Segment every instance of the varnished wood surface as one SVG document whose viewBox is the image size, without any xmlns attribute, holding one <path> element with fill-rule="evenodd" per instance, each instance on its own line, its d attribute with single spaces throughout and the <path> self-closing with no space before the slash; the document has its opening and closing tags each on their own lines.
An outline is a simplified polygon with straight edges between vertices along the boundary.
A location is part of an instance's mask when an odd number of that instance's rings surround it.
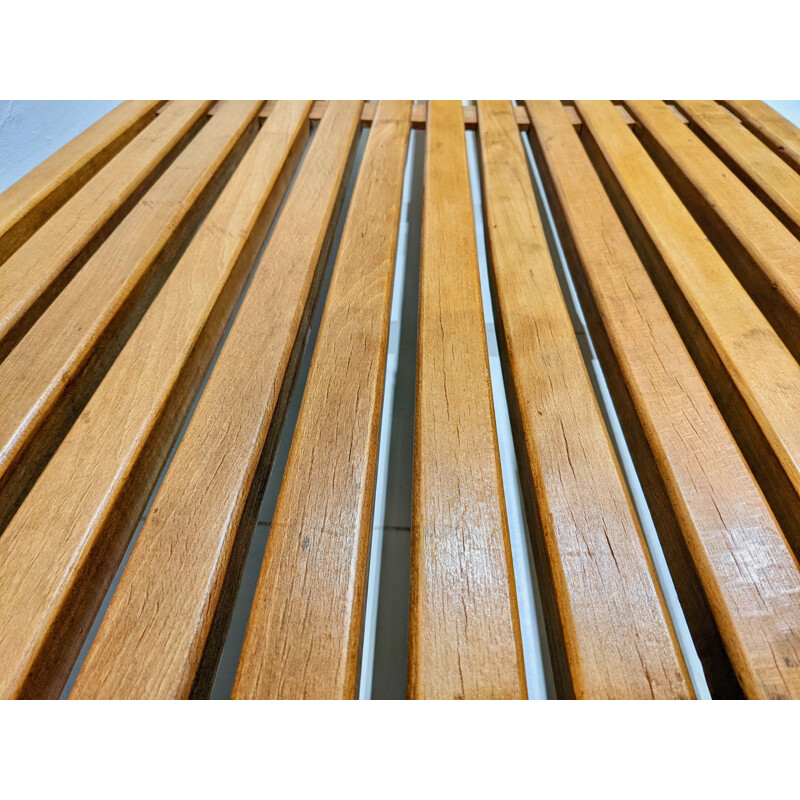
<svg viewBox="0 0 800 800">
<path fill-rule="evenodd" d="M 215 115 L 109 237 L 0 365 L 0 386 L 6 387 L 0 397 L 0 525 L 2 529 L 113 360 L 146 306 L 166 277 L 177 253 L 187 244 L 201 215 L 206 211 L 244 148 L 254 138 L 259 102 L 239 101 L 227 104 Z"/>
<path fill-rule="evenodd" d="M 800 389 L 800 367 L 665 179 L 629 128 L 621 124 L 610 103 L 603 101 L 579 101 L 578 108 L 584 121 L 583 131 L 608 190 L 673 319 L 781 525 L 796 555 L 800 550 L 800 423 L 797 412 Z"/>
<path fill-rule="evenodd" d="M 486 218 L 502 353 L 527 509 L 535 545 L 540 580 L 544 580 L 545 610 L 556 682 L 560 695 L 581 698 L 689 698 L 694 693 L 629 499 L 579 349 L 546 242 L 517 125 L 509 101 L 491 101 L 478 104 Z"/>
<path fill-rule="evenodd" d="M 411 119 L 411 102 L 382 101 L 371 128 L 348 211 L 300 411 L 269 536 L 233 692 L 234 698 L 351 698 L 355 695 L 364 589 L 371 524 L 390 309 L 404 171 Z"/>
<path fill-rule="evenodd" d="M 705 100 L 677 100 L 677 105 L 692 123 L 692 128 L 724 163 L 745 183 L 796 236 L 800 233 L 800 175 L 746 128 L 735 115 L 716 102 Z"/>
<path fill-rule="evenodd" d="M 262 128 L 201 227 L 114 364 L 0 538 L 0 697 L 51 697 L 59 693 L 136 524 L 278 208 L 307 141 L 309 102 L 282 102 Z"/>
<path fill-rule="evenodd" d="M 248 289 L 71 693 L 76 698 L 201 698 L 210 692 L 295 378 L 362 126 L 369 129 L 268 541 L 233 694 L 241 698 L 353 698 L 357 690 L 394 268 L 409 130 L 425 131 L 426 157 L 421 237 L 415 436 L 408 697 L 525 697 L 525 677 L 494 417 L 464 131 L 478 129 L 494 318 L 557 692 L 564 697 L 693 697 L 693 690 L 588 370 L 589 348 L 581 353 L 520 137 L 529 136 L 591 334 L 713 697 L 800 698 L 800 368 L 799 131 L 763 104 L 747 101 L 483 102 L 268 101 L 135 102 L 122 105 L 0 196 L 0 697 L 58 696 L 249 278 Z M 255 259 L 275 219 L 275 227 L 258 268 Z"/>
<path fill-rule="evenodd" d="M 764 102 L 757 100 L 746 100 L 732 101 L 721 102 L 741 119 L 744 125 L 769 146 L 788 164 L 800 173 L 800 130 L 788 120 Z"/>
<path fill-rule="evenodd" d="M 631 101 L 626 104 L 638 122 L 642 139 L 706 234 L 759 306 L 761 310 L 798 360 L 800 360 L 800 242 L 700 140 L 688 127 L 679 123 L 661 101 Z"/>
<path fill-rule="evenodd" d="M 277 441 L 314 302 L 316 289 L 330 241 L 359 122 L 361 101 L 335 101 L 328 105 L 244 300 L 131 555 L 119 585 L 71 694 L 72 698 L 173 698 L 208 694 Z"/>
<path fill-rule="evenodd" d="M 528 101 L 535 150 L 548 175 L 549 191 L 561 234 L 601 358 L 626 430 L 661 535 L 670 535 L 671 572 L 680 587 L 683 608 L 689 615 L 694 639 L 704 663 L 707 680 L 717 696 L 734 693 L 724 673 L 732 669 L 746 696 L 753 698 L 800 698 L 800 570 L 769 508 L 636 253 L 560 103 Z M 714 618 L 723 641 L 705 628 Z M 690 564 L 681 558 L 686 549 Z M 693 594 L 703 592 L 706 602 Z"/>
<path fill-rule="evenodd" d="M 462 110 L 459 101 L 432 101 L 428 108 L 424 189 L 418 338 L 412 541 L 411 601 L 409 631 L 409 697 L 423 699 L 515 699 L 527 695 L 512 562 L 495 425 Z"/>
<path fill-rule="evenodd" d="M 102 168 L 107 162 L 154 118 L 161 101 L 125 101 L 50 156 L 0 195 L 0 264 L 27 239 L 65 202 Z"/>
<path fill-rule="evenodd" d="M 165 161 L 205 119 L 208 101 L 180 101 L 160 115 L 64 205 L 23 245 L 0 266 L 0 360 L 4 357 L 115 225 L 156 178 Z"/>
</svg>

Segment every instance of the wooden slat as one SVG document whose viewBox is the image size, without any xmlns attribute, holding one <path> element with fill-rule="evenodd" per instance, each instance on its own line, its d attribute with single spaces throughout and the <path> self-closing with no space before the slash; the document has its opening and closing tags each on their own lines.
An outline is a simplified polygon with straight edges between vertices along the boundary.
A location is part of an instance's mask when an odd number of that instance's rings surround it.
<svg viewBox="0 0 800 800">
<path fill-rule="evenodd" d="M 39 319 L 0 365 L 0 385 L 7 387 L 0 398 L 0 530 L 7 524 L 20 502 L 74 420 L 167 275 L 174 258 L 193 233 L 193 225 L 208 208 L 242 151 L 255 135 L 258 102 L 242 101 L 228 104 L 198 134 Z"/>
<path fill-rule="evenodd" d="M 738 116 L 745 126 L 776 152 L 785 162 L 800 173 L 800 130 L 788 120 L 765 103 L 758 100 L 748 100 L 734 101 L 719 101 Z"/>
<path fill-rule="evenodd" d="M 60 692 L 88 629 L 127 544 L 256 257 L 302 153 L 308 134 L 308 101 L 281 104 L 265 124 L 201 227 L 126 345 L 0 539 L 0 697 L 54 696 Z"/>
<path fill-rule="evenodd" d="M 183 101 L 176 103 L 160 115 L 60 209 L 0 267 L 0 360 L 4 357 L 50 303 L 65 284 L 92 254 L 103 239 L 157 178 L 170 154 L 182 145 L 204 118 L 208 101 Z"/>
<path fill-rule="evenodd" d="M 411 604 L 409 631 L 409 697 L 425 699 L 514 699 L 527 695 L 510 546 L 494 417 L 462 110 L 459 101 L 433 101 L 428 105 L 420 290 L 412 532 Z"/>
<path fill-rule="evenodd" d="M 796 357 L 800 360 L 800 242 L 700 140 L 688 127 L 680 123 L 661 101 L 635 101 L 627 104 L 639 124 L 640 137 L 714 245 L 758 304 L 761 310 Z"/>
<path fill-rule="evenodd" d="M 800 698 L 800 571 L 773 516 L 623 228 L 586 153 L 558 102 L 528 102 L 534 149 L 546 176 L 551 204 L 600 356 L 648 495 L 661 536 L 667 540 L 671 566 L 714 696 L 732 694 L 726 684 L 737 676 L 745 695 L 752 698 Z M 706 627 L 714 619 L 723 639 Z"/>
<path fill-rule="evenodd" d="M 57 151 L 0 195 L 0 265 L 42 225 L 42 224 L 154 118 L 161 101 L 128 101 L 122 103 Z"/>
<path fill-rule="evenodd" d="M 355 694 L 364 587 L 369 541 L 392 289 L 404 171 L 411 118 L 411 102 L 380 102 L 367 142 L 344 229 L 290 452 L 274 515 L 233 693 L 235 698 L 352 698 Z"/>
<path fill-rule="evenodd" d="M 362 102 L 334 101 L 327 108 L 224 346 L 139 536 L 117 589 L 72 692 L 72 698 L 171 698 L 207 695 L 209 691 L 280 432 L 345 185 L 346 169 L 354 150 Z"/>
<path fill-rule="evenodd" d="M 486 216 L 502 354 L 529 523 L 532 528 L 557 688 L 561 696 L 584 698 L 685 698 L 694 695 L 671 623 L 587 373 L 558 282 L 539 215 L 519 131 L 508 101 L 480 102 L 478 106 Z"/>
<path fill-rule="evenodd" d="M 714 101 L 693 100 L 689 101 L 677 101 L 678 106 L 691 121 L 693 129 L 713 151 L 770 209 L 796 236 L 800 236 L 800 176 L 768 147 L 749 132 L 732 113 Z"/>
<path fill-rule="evenodd" d="M 584 100 L 578 104 L 585 141 L 617 208 L 675 323 L 779 521 L 796 555 L 800 552 L 800 423 L 797 412 L 800 389 L 800 367 L 690 214 L 629 128 L 621 124 L 610 103 Z"/>
</svg>

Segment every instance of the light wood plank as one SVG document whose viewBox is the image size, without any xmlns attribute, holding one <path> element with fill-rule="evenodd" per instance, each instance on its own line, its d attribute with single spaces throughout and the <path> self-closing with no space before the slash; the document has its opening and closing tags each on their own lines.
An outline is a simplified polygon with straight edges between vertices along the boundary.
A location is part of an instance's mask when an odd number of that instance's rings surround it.
<svg viewBox="0 0 800 800">
<path fill-rule="evenodd" d="M 50 697 L 60 693 L 94 616 L 125 549 L 278 208 L 307 140 L 309 102 L 283 102 L 263 127 L 201 227 L 115 362 L 0 538 L 0 697 Z"/>
<path fill-rule="evenodd" d="M 770 147 L 788 164 L 800 173 L 800 130 L 788 120 L 763 101 L 756 100 L 726 101 L 719 101 L 738 116 L 746 127 Z"/>
<path fill-rule="evenodd" d="M 521 139 L 509 101 L 481 101 L 478 105 L 486 216 L 502 356 L 528 515 L 534 541 L 557 688 L 561 696 L 583 698 L 687 698 L 694 695 L 639 526 L 635 517 L 570 321 L 539 216 Z"/>
<path fill-rule="evenodd" d="M 94 252 L 105 237 L 153 183 L 163 169 L 169 156 L 182 145 L 204 119 L 208 101 L 181 101 L 174 104 L 159 116 L 64 205 L 29 239 L 0 266 L 0 360 L 8 353 L 76 272 Z"/>
<path fill-rule="evenodd" d="M 640 136 L 648 149 L 716 248 L 754 299 L 764 314 L 798 360 L 800 360 L 800 242 L 700 140 L 688 127 L 680 123 L 661 101 L 631 101 L 626 103 L 639 124 Z"/>
<path fill-rule="evenodd" d="M 717 102 L 704 100 L 677 101 L 678 106 L 691 121 L 693 129 L 704 142 L 781 221 L 796 237 L 800 235 L 800 175 L 796 172 L 768 147 L 743 126 L 740 120 Z"/>
<path fill-rule="evenodd" d="M 166 278 L 181 248 L 186 246 L 193 231 L 256 132 L 258 102 L 240 101 L 227 104 L 200 132 L 121 223 L 0 365 L 0 386 L 8 387 L 0 396 L 0 531 L 8 522 L 24 496 L 112 362 L 127 337 Z"/>
<path fill-rule="evenodd" d="M 52 214 L 90 179 L 149 123 L 153 120 L 162 101 L 127 101 L 122 103 L 57 151 L 0 195 L 0 264 L 32 235 Z"/>
<path fill-rule="evenodd" d="M 355 695 L 364 588 L 370 533 L 390 309 L 404 171 L 411 118 L 411 103 L 403 101 L 381 101 L 368 138 L 346 220 L 293 441 L 274 515 L 233 693 L 234 698 L 351 698 Z"/>
<path fill-rule="evenodd" d="M 527 696 L 513 570 L 500 467 L 481 294 L 462 108 L 460 101 L 432 101 L 428 104 L 420 286 L 412 532 L 411 604 L 409 630 L 409 697 L 417 699 L 513 699 Z"/>
<path fill-rule="evenodd" d="M 527 101 L 534 134 L 530 137 L 548 185 L 548 194 L 598 351 L 648 496 L 671 565 L 712 692 L 718 697 L 735 693 L 726 684 L 737 679 L 748 698 L 800 698 L 800 570 L 770 510 L 620 222 L 585 151 L 558 102 Z M 706 628 L 714 619 L 721 636 Z"/>
<path fill-rule="evenodd" d="M 72 692 L 72 698 L 172 698 L 208 695 L 278 440 L 346 182 L 347 167 L 355 153 L 361 101 L 334 101 L 328 106 L 208 382 L 139 536 L 117 589 Z"/>
<path fill-rule="evenodd" d="M 577 104 L 582 117 L 585 142 L 618 211 L 682 337 L 778 519 L 796 555 L 800 552 L 800 422 L 796 414 L 800 388 L 800 367 L 752 300 L 747 294 L 630 129 L 620 123 L 610 104 L 603 101 L 582 101 Z"/>
</svg>

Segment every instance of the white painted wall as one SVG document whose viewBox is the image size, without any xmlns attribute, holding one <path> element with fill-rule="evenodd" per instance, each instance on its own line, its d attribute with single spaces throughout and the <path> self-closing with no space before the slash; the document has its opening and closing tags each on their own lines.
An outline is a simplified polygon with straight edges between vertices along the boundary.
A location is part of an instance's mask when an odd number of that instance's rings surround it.
<svg viewBox="0 0 800 800">
<path fill-rule="evenodd" d="M 119 100 L 107 101 L 100 100 L 48 101 L 0 100 L 0 193 L 57 150 L 119 104 Z"/>
</svg>

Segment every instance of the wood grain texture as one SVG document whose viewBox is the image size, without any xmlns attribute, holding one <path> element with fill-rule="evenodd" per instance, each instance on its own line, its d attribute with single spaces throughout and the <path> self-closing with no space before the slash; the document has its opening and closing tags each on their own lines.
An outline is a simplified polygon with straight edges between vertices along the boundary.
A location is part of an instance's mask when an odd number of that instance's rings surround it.
<svg viewBox="0 0 800 800">
<path fill-rule="evenodd" d="M 369 543 L 392 290 L 404 172 L 413 104 L 403 101 L 381 101 L 369 135 L 350 204 L 289 456 L 273 519 L 233 692 L 234 698 L 351 698 L 355 697 L 363 601 Z"/>
<path fill-rule="evenodd" d="M 532 530 L 557 688 L 560 696 L 583 698 L 687 698 L 693 696 L 691 684 L 604 424 L 559 286 L 539 215 L 519 131 L 509 101 L 480 101 L 478 107 L 485 206 L 500 345 L 529 522 Z"/>
<path fill-rule="evenodd" d="M 256 133 L 258 102 L 240 101 L 227 104 L 195 137 L 139 203 L 117 227 L 0 365 L 0 385 L 7 387 L 0 397 L 0 532 L 8 522 L 24 496 L 116 356 L 123 343 L 166 278 L 179 252 L 187 243 L 199 218 L 206 212 L 243 151 Z"/>
<path fill-rule="evenodd" d="M 759 306 L 761 310 L 798 360 L 800 360 L 800 242 L 704 144 L 687 126 L 680 123 L 661 101 L 631 101 L 626 104 L 637 120 L 640 138 L 665 175 L 718 251 Z"/>
<path fill-rule="evenodd" d="M 800 176 L 775 153 L 748 130 L 735 115 L 716 102 L 707 100 L 684 100 L 675 102 L 690 121 L 692 129 L 702 140 L 781 221 L 797 237 L 800 233 Z"/>
<path fill-rule="evenodd" d="M 800 367 L 681 201 L 630 129 L 621 124 L 610 103 L 603 101 L 580 101 L 577 106 L 582 117 L 585 143 L 628 232 L 716 402 L 768 500 L 796 556 L 800 550 L 800 423 L 796 414 L 800 390 Z"/>
<path fill-rule="evenodd" d="M 105 237 L 156 179 L 165 166 L 170 155 L 176 152 L 203 121 L 208 101 L 178 101 L 159 116 L 64 205 L 23 245 L 0 266 L 0 360 L 4 357 L 96 249 Z"/>
<path fill-rule="evenodd" d="M 306 144 L 309 102 L 281 102 L 254 141 L 193 240 L 115 362 L 0 538 L 0 697 L 52 697 L 61 691 L 88 629 L 134 529 L 258 253 Z"/>
<path fill-rule="evenodd" d="M 421 254 L 415 435 L 408 694 L 414 699 L 515 699 L 527 696 L 511 553 L 496 433 L 473 216 L 462 106 L 459 101 L 431 101 L 428 106 Z"/>
<path fill-rule="evenodd" d="M 579 139 L 558 102 L 528 101 L 536 156 L 547 177 L 548 194 L 598 351 L 630 444 L 671 565 L 712 692 L 718 697 L 733 693 L 722 673 L 732 669 L 745 695 L 751 698 L 800 698 L 800 570 L 770 510 L 622 226 Z M 705 628 L 714 619 L 721 636 Z"/>
<path fill-rule="evenodd" d="M 0 195 L 0 265 L 21 245 L 65 202 L 89 180 L 154 118 L 161 101 L 125 101 L 50 156 Z"/>
<path fill-rule="evenodd" d="M 280 432 L 346 182 L 347 167 L 354 153 L 362 102 L 336 100 L 328 105 L 222 350 L 139 536 L 117 589 L 71 694 L 72 698 L 174 698 L 206 695 L 210 688 Z"/>
<path fill-rule="evenodd" d="M 739 117 L 744 125 L 796 171 L 800 172 L 800 130 L 788 120 L 761 100 L 721 101 L 721 103 Z"/>
</svg>

